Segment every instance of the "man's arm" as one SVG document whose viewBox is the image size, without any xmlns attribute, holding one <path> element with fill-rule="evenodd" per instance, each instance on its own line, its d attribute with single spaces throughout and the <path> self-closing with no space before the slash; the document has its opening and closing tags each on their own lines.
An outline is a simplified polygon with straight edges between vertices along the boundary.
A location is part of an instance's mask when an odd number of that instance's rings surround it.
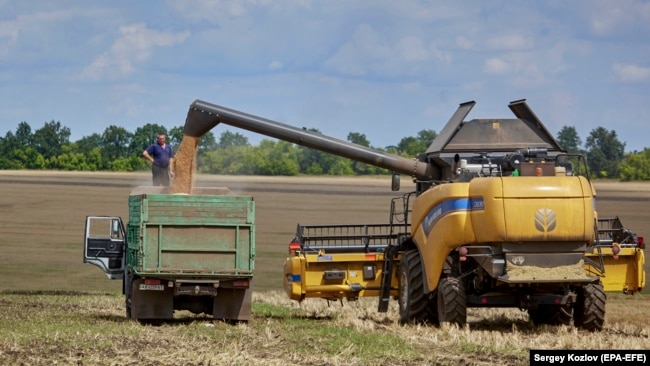
<svg viewBox="0 0 650 366">
<path fill-rule="evenodd" d="M 145 158 L 146 159 L 152 163 L 154 162 L 154 160 L 148 152 L 147 150 L 144 150 L 142 154 Z"/>
</svg>

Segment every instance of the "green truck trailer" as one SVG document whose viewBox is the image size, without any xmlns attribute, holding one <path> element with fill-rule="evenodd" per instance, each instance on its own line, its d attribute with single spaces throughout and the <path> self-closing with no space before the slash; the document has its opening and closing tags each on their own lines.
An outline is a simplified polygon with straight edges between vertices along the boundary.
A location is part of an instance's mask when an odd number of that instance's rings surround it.
<svg viewBox="0 0 650 366">
<path fill-rule="evenodd" d="M 255 244 L 255 206 L 252 197 L 233 195 L 227 188 L 206 188 L 193 190 L 191 194 L 166 194 L 162 188 L 141 187 L 133 190 L 128 198 L 129 212 L 128 222 L 125 226 L 119 216 L 90 216 L 86 218 L 83 262 L 99 266 L 111 280 L 123 280 L 123 291 L 126 301 L 126 317 L 138 320 L 157 320 L 172 319 L 176 310 L 186 310 L 196 314 L 207 314 L 226 321 L 249 321 L 251 312 L 252 282 L 254 274 Z"/>
</svg>

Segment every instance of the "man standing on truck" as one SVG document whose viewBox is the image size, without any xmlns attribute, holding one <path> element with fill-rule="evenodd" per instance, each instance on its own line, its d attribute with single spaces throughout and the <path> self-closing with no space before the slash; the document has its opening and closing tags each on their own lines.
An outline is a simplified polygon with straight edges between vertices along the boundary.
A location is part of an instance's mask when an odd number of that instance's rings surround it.
<svg viewBox="0 0 650 366">
<path fill-rule="evenodd" d="M 170 145 L 166 144 L 166 134 L 158 132 L 157 137 L 157 142 L 151 145 L 143 151 L 142 155 L 151 163 L 152 168 L 153 186 L 170 186 L 170 177 L 174 176 L 173 164 L 174 160 L 174 156 L 173 151 Z"/>
</svg>

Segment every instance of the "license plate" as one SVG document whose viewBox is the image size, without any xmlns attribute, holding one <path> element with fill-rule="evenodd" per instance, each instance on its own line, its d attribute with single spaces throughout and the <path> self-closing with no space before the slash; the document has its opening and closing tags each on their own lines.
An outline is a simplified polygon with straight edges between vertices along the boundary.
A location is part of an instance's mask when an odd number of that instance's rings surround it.
<svg viewBox="0 0 650 366">
<path fill-rule="evenodd" d="M 164 285 L 160 284 L 156 285 L 150 284 L 140 284 L 139 287 L 140 290 L 147 290 L 160 291 L 164 291 Z"/>
</svg>

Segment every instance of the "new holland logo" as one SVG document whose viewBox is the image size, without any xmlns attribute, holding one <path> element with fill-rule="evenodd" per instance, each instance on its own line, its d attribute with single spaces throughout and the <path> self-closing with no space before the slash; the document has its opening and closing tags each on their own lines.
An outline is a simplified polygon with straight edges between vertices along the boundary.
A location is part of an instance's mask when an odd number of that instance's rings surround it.
<svg viewBox="0 0 650 366">
<path fill-rule="evenodd" d="M 556 220 L 556 214 L 551 209 L 545 208 L 540 208 L 535 214 L 535 225 L 536 229 L 543 233 L 547 233 L 554 230 L 556 226 L 557 221 Z"/>
</svg>

